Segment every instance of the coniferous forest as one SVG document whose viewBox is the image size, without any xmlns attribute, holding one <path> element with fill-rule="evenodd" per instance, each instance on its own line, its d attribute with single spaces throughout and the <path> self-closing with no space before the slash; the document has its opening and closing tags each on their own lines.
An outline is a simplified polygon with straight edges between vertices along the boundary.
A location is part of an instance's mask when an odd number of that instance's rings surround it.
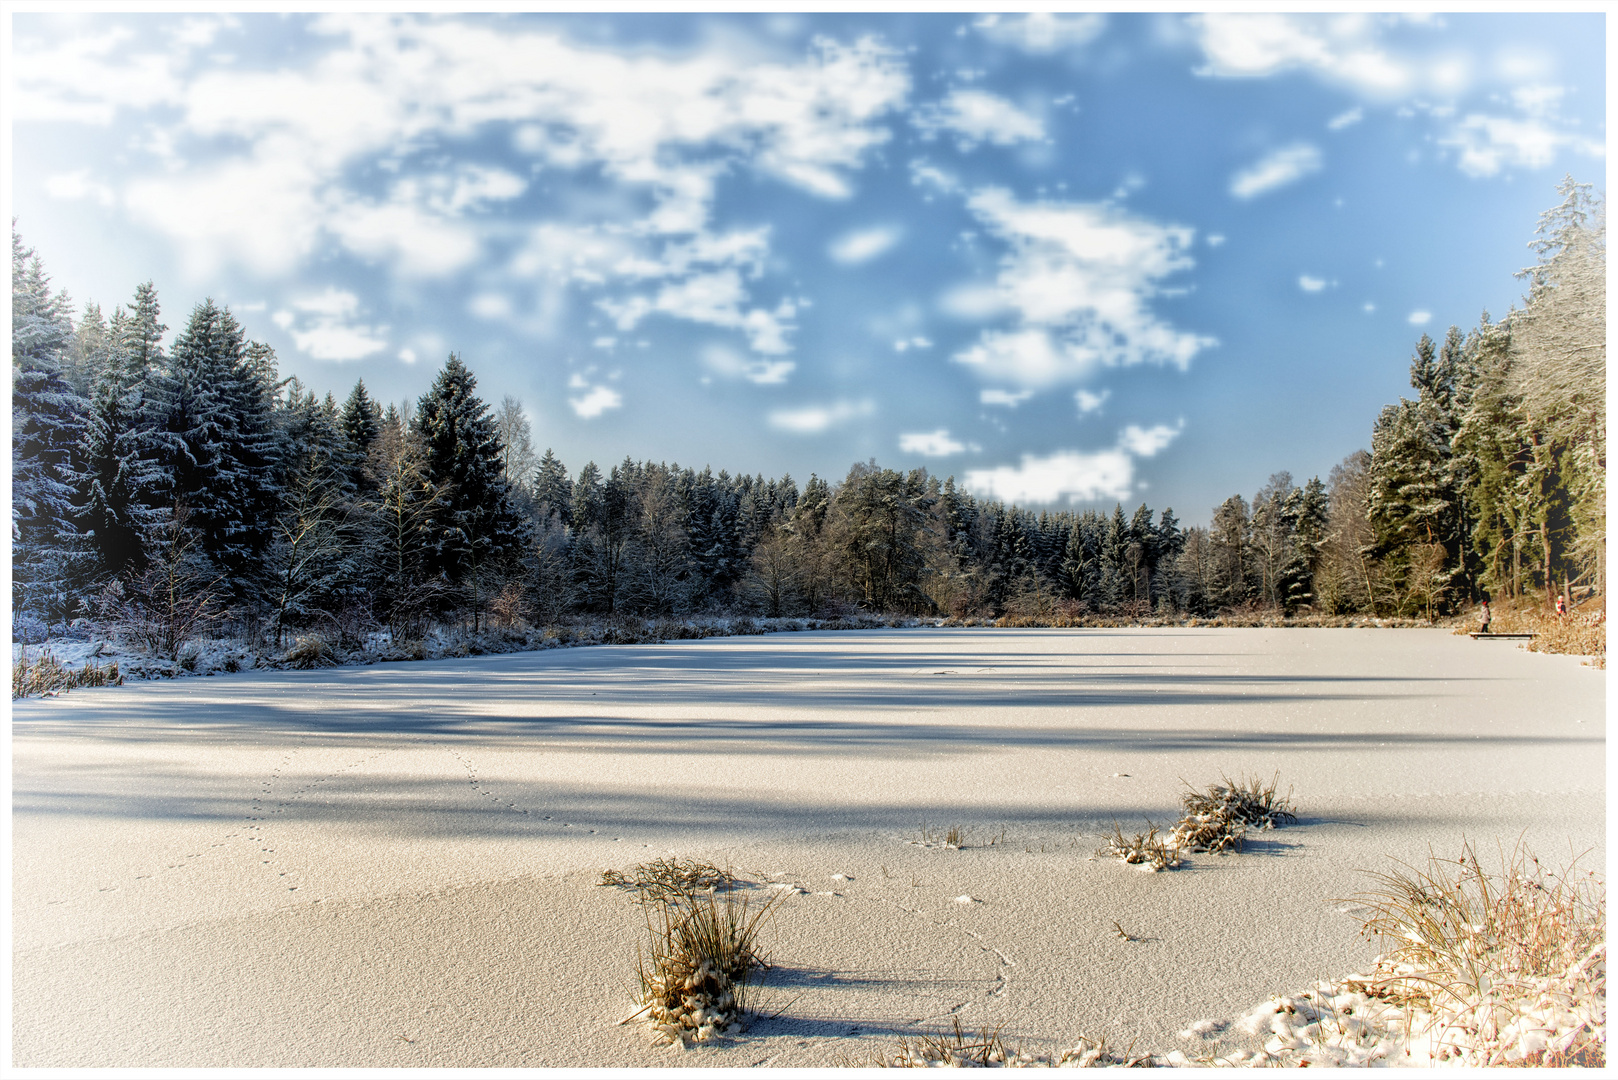
<svg viewBox="0 0 1618 1080">
<path fill-rule="evenodd" d="M 655 462 L 565 463 L 549 450 L 539 455 L 519 401 L 481 399 L 471 364 L 452 353 L 418 402 L 383 405 L 359 381 L 344 401 L 309 393 L 229 311 L 205 299 L 184 315 L 168 348 L 164 308 L 150 282 L 108 313 L 53 289 L 44 261 L 13 232 L 13 638 L 23 642 L 93 630 L 117 634 L 171 660 L 188 640 L 211 634 L 239 636 L 272 650 L 303 634 L 348 647 L 385 628 L 396 641 L 421 638 L 432 627 L 546 626 L 577 617 L 677 617 L 705 613 L 798 616 L 880 613 L 1059 621 L 1224 615 L 1442 617 L 1487 596 L 1538 603 L 1605 595 L 1605 236 L 1602 198 L 1569 178 L 1541 220 L 1520 308 L 1414 344 L 1409 394 L 1368 421 L 1369 449 L 1350 454 L 1323 480 L 1277 472 L 1249 500 L 1236 493 L 1213 508 L 1209 527 L 1181 527 L 1171 509 L 1033 511 L 975 498 L 947 478 L 857 462 L 841 479 L 767 477 Z"/>
</svg>

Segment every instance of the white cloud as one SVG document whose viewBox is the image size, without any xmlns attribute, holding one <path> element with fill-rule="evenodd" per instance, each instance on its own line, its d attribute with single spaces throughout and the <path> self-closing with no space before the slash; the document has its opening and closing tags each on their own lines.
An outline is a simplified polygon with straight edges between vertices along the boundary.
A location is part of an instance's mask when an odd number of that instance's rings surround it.
<svg viewBox="0 0 1618 1080">
<path fill-rule="evenodd" d="M 967 471 L 964 487 L 976 495 L 1012 503 L 1054 503 L 1065 499 L 1070 503 L 1106 499 L 1127 500 L 1133 485 L 1135 457 L 1154 457 L 1182 432 L 1184 420 L 1175 426 L 1157 425 L 1147 429 L 1131 424 L 1120 432 L 1117 447 L 1096 452 L 1058 451 L 1048 457 L 1024 454 L 1019 465 Z"/>
<path fill-rule="evenodd" d="M 1214 233 L 1206 236 L 1206 243 L 1211 247 L 1218 247 L 1224 244 L 1228 238 L 1222 234 Z"/>
<path fill-rule="evenodd" d="M 1605 156 L 1602 144 L 1571 132 L 1560 130 L 1536 114 L 1517 118 L 1470 113 L 1439 138 L 1439 144 L 1457 150 L 1457 166 L 1468 175 L 1478 177 L 1492 176 L 1509 167 L 1542 169 L 1554 164 L 1561 150 L 1568 149 L 1593 157 Z"/>
<path fill-rule="evenodd" d="M 941 457 L 960 453 L 966 449 L 965 444 L 951 438 L 946 428 L 941 428 L 929 433 L 902 433 L 899 438 L 899 445 L 901 452 L 918 454 L 930 457 Z"/>
<path fill-rule="evenodd" d="M 386 340 L 378 336 L 372 327 L 332 323 L 320 323 L 306 331 L 292 330 L 292 337 L 299 350 L 316 360 L 345 361 L 359 360 L 383 350 L 386 346 Z"/>
<path fill-rule="evenodd" d="M 1102 406 L 1110 396 L 1110 390 L 1104 389 L 1098 394 L 1081 388 L 1075 394 L 1075 401 L 1080 416 L 1099 411 Z"/>
<path fill-rule="evenodd" d="M 903 231 L 894 226 L 879 226 L 845 233 L 828 246 L 828 254 L 834 261 L 846 265 L 857 265 L 871 260 L 890 250 L 900 239 Z"/>
<path fill-rule="evenodd" d="M 479 140 L 515 129 L 510 146 L 530 158 L 537 170 L 592 170 L 590 184 L 625 210 L 619 223 L 602 227 L 590 252 L 570 252 L 561 268 L 570 285 L 605 286 L 621 280 L 644 280 L 650 264 L 665 290 L 642 298 L 650 310 L 740 330 L 762 351 L 786 350 L 791 306 L 757 304 L 749 287 L 716 306 L 697 297 L 725 269 L 745 270 L 750 283 L 767 252 L 764 229 L 746 235 L 746 250 L 718 250 L 739 234 L 716 236 L 709 227 L 717 177 L 744 168 L 821 197 L 846 199 L 853 192 L 852 175 L 891 135 L 884 123 L 904 106 L 911 85 L 903 54 L 872 37 L 846 43 L 816 37 L 800 56 L 783 58 L 720 39 L 683 53 L 639 51 L 573 40 L 551 28 L 450 21 L 434 17 L 329 14 L 307 21 L 322 46 L 271 70 L 246 65 L 203 41 L 227 26 L 199 23 L 158 47 L 141 46 L 124 30 L 64 36 L 60 41 L 18 38 L 12 104 L 19 123 L 65 120 L 137 130 L 163 161 L 134 160 L 125 176 L 108 182 L 140 221 L 176 241 L 199 275 L 232 261 L 264 276 L 287 276 L 313 257 L 340 252 L 382 264 L 385 271 L 429 279 L 457 274 L 507 242 L 513 223 L 487 211 L 515 214 L 535 224 L 573 211 L 519 203 L 530 187 L 523 171 L 476 159 Z M 544 260 L 514 259 L 510 272 L 548 273 Z M 427 157 L 424 151 L 454 145 L 460 161 Z M 593 282 L 567 258 L 581 257 L 595 275 Z"/>
<path fill-rule="evenodd" d="M 705 366 L 716 373 L 728 378 L 742 378 L 758 385 L 776 385 L 784 383 L 796 366 L 795 362 L 788 360 L 752 360 L 744 358 L 723 346 L 715 345 L 703 349 L 702 358 Z"/>
<path fill-rule="evenodd" d="M 1119 447 L 1137 457 L 1152 457 L 1165 448 L 1183 431 L 1183 420 L 1179 425 L 1172 427 L 1161 424 L 1144 429 L 1136 425 L 1129 425 L 1119 434 Z"/>
<path fill-rule="evenodd" d="M 1338 131 L 1361 122 L 1365 116 L 1363 108 L 1355 106 L 1331 118 L 1326 125 L 1329 130 Z"/>
<path fill-rule="evenodd" d="M 1300 142 L 1274 151 L 1252 165 L 1237 172 L 1232 178 L 1229 189 L 1231 194 L 1240 199 L 1249 199 L 1290 184 L 1320 169 L 1322 164 L 1321 152 L 1312 145 Z"/>
<path fill-rule="evenodd" d="M 1305 274 L 1299 277 L 1298 282 L 1299 286 L 1303 291 L 1312 293 L 1322 291 L 1328 284 L 1326 280 Z"/>
<path fill-rule="evenodd" d="M 956 89 L 941 102 L 918 110 L 915 120 L 918 129 L 930 136 L 946 132 L 955 133 L 962 150 L 969 149 L 981 143 L 1008 145 L 1045 138 L 1044 125 L 1040 119 L 999 96 L 977 89 Z"/>
<path fill-rule="evenodd" d="M 350 316 L 358 311 L 360 301 L 354 293 L 329 286 L 319 295 L 306 296 L 292 302 L 296 309 L 316 315 L 334 318 L 342 318 Z"/>
<path fill-rule="evenodd" d="M 1424 310 L 1415 310 L 1407 317 L 1407 322 L 1412 325 L 1424 325 L 1430 321 L 1431 317 L 1431 312 Z"/>
<path fill-rule="evenodd" d="M 1011 309 L 1003 291 L 993 286 L 978 284 L 968 284 L 949 289 L 939 298 L 938 306 L 946 314 L 964 321 L 983 321 L 1003 315 Z"/>
<path fill-rule="evenodd" d="M 1024 454 L 1019 465 L 967 471 L 964 484 L 967 490 L 981 497 L 1025 505 L 1057 502 L 1065 499 L 1070 503 L 1108 499 L 1122 500 L 1129 497 L 1133 479 L 1133 459 L 1123 449 L 1113 449 L 1092 453 L 1060 451 L 1046 457 Z"/>
<path fill-rule="evenodd" d="M 1346 15 L 1327 16 L 1230 13 L 1206 13 L 1191 20 L 1206 62 L 1199 74 L 1222 77 L 1264 77 L 1294 70 L 1306 70 L 1332 84 L 1343 86 L 1374 99 L 1385 99 L 1422 87 L 1422 65 L 1392 52 L 1377 39 L 1383 23 L 1374 16 Z"/>
<path fill-rule="evenodd" d="M 1506 167 L 1546 168 L 1563 150 L 1598 158 L 1604 156 L 1604 142 L 1584 136 L 1557 114 L 1567 88 L 1543 81 L 1555 70 L 1545 55 L 1509 45 L 1484 59 L 1448 42 L 1427 48 L 1391 45 L 1387 33 L 1401 21 L 1380 15 L 1302 15 L 1213 13 L 1193 17 L 1190 23 L 1206 60 L 1198 74 L 1219 77 L 1267 77 L 1298 70 L 1377 102 L 1403 101 L 1395 112 L 1406 117 L 1424 114 L 1437 122 L 1438 142 L 1455 150 L 1458 167 L 1471 176 L 1493 176 Z M 1492 98 L 1509 100 L 1519 115 L 1507 117 L 1473 110 L 1454 123 L 1460 98 L 1493 84 Z M 1363 109 L 1355 106 L 1332 119 L 1327 126 L 1335 131 L 1363 119 Z"/>
<path fill-rule="evenodd" d="M 768 416 L 769 423 L 777 429 L 796 434 L 816 434 L 874 412 L 874 403 L 868 400 L 856 401 L 841 400 L 829 405 L 812 405 L 799 408 L 773 411 Z"/>
<path fill-rule="evenodd" d="M 967 205 L 991 233 L 1009 246 L 990 296 L 1017 317 L 1014 328 L 988 330 L 954 358 L 989 380 L 1010 381 L 1034 388 L 1083 377 L 1099 366 L 1128 366 L 1140 363 L 1172 364 L 1183 369 L 1213 339 L 1175 330 L 1152 313 L 1147 302 L 1160 293 L 1160 279 L 1194 265 L 1188 253 L 1195 233 L 1187 227 L 1159 224 L 1104 203 L 1020 202 L 1001 188 L 983 188 L 971 196 Z M 946 309 L 959 314 L 966 305 L 946 298 Z"/>
<path fill-rule="evenodd" d="M 593 366 L 581 373 L 577 371 L 569 377 L 568 389 L 583 392 L 575 396 L 568 396 L 568 403 L 577 416 L 586 420 L 596 418 L 608 410 L 620 407 L 622 403 L 622 396 L 617 390 L 606 385 L 593 382 L 590 377 L 596 371 Z"/>
<path fill-rule="evenodd" d="M 355 322 L 360 310 L 359 298 L 352 292 L 329 286 L 320 293 L 302 296 L 290 302 L 292 310 L 280 309 L 271 315 L 273 323 L 290 334 L 298 350 L 314 359 L 341 362 L 363 359 L 386 348 L 385 328 Z"/>
<path fill-rule="evenodd" d="M 914 186 L 931 188 L 942 194 L 953 194 L 959 191 L 961 186 L 957 177 L 933 165 L 925 159 L 916 159 L 910 162 L 911 181 Z"/>
<path fill-rule="evenodd" d="M 406 347 L 401 349 L 397 355 L 399 360 L 407 364 L 413 365 L 419 359 L 417 354 L 412 348 Z"/>
<path fill-rule="evenodd" d="M 980 391 L 980 402 L 985 405 L 1015 408 L 1033 396 L 1033 390 L 1011 391 L 995 388 L 986 388 Z"/>
<path fill-rule="evenodd" d="M 112 188 L 105 183 L 92 179 L 88 168 L 53 176 L 45 181 L 46 195 L 53 199 L 72 201 L 87 199 L 95 201 L 104 207 L 111 207 L 116 200 Z"/>
<path fill-rule="evenodd" d="M 894 342 L 894 348 L 896 352 L 903 353 L 912 349 L 923 350 L 932 348 L 934 342 L 923 336 L 915 336 L 908 339 L 902 339 Z"/>
<path fill-rule="evenodd" d="M 468 310 L 481 318 L 490 319 L 502 319 L 509 318 L 512 312 L 512 305 L 508 296 L 496 293 L 483 293 L 473 296 L 468 305 Z"/>
<path fill-rule="evenodd" d="M 666 284 L 654 296 L 634 295 L 625 300 L 601 300 L 597 305 L 613 318 L 618 329 L 626 332 L 632 330 L 649 314 L 661 313 L 685 320 L 744 331 L 754 351 L 772 356 L 791 351 L 785 336 L 795 328 L 796 303 L 784 299 L 772 310 L 760 308 L 744 309 L 747 291 L 740 273 L 734 267 L 698 274 Z"/>
<path fill-rule="evenodd" d="M 1362 309 L 1366 314 L 1374 313 L 1376 309 L 1376 305 L 1372 302 L 1366 302 L 1362 305 Z"/>
<path fill-rule="evenodd" d="M 1099 36 L 1106 27 L 1106 16 L 1092 13 L 1067 15 L 1040 12 L 1021 15 L 992 14 L 980 16 L 972 25 L 980 34 L 999 44 L 1011 46 L 1030 53 L 1040 54 L 1084 46 Z"/>
<path fill-rule="evenodd" d="M 592 419 L 601 415 L 607 410 L 620 407 L 622 403 L 622 395 L 613 388 L 602 385 L 597 385 L 589 388 L 587 392 L 580 396 L 568 398 L 569 404 L 577 416 L 583 419 Z"/>
</svg>

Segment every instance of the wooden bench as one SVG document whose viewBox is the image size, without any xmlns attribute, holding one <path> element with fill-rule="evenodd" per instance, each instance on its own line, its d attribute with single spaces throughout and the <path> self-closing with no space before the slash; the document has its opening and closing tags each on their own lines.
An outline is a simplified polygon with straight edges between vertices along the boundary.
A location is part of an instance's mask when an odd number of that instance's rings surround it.
<svg viewBox="0 0 1618 1080">
<path fill-rule="evenodd" d="M 1495 633 L 1471 632 L 1468 636 L 1474 639 L 1504 640 L 1509 639 L 1525 640 L 1534 638 L 1538 635 L 1534 633 Z"/>
</svg>

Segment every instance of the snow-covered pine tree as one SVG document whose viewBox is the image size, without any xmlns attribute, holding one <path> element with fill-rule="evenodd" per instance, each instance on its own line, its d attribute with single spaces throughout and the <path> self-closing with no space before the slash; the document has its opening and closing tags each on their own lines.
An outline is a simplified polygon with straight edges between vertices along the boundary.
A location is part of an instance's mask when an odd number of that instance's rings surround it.
<svg viewBox="0 0 1618 1080">
<path fill-rule="evenodd" d="M 1101 606 L 1107 610 L 1115 610 L 1127 597 L 1127 569 L 1128 525 L 1120 504 L 1115 504 L 1114 514 L 1108 519 L 1101 541 L 1100 549 L 1098 594 Z"/>
<path fill-rule="evenodd" d="M 346 443 L 347 455 L 345 469 L 356 492 L 373 493 L 376 485 L 369 466 L 371 448 L 381 434 L 382 412 L 377 403 L 370 398 L 362 380 L 358 380 L 343 407 L 340 420 L 341 434 Z"/>
<path fill-rule="evenodd" d="M 564 526 L 571 522 L 572 483 L 562 462 L 547 448 L 532 478 L 533 498 L 541 518 L 554 514 Z"/>
<path fill-rule="evenodd" d="M 160 305 L 151 282 L 140 285 L 130 309 L 116 308 L 108 324 L 105 357 L 96 365 L 91 390 L 91 403 L 80 451 L 80 468 L 75 480 L 80 526 L 93 557 L 85 582 L 86 590 L 105 580 L 145 570 L 144 536 L 153 535 L 161 502 L 161 473 L 149 452 L 144 426 L 151 421 L 145 398 L 147 375 L 165 362 L 160 340 L 167 327 L 160 322 Z"/>
<path fill-rule="evenodd" d="M 276 436 L 273 419 L 273 356 L 262 346 L 250 349 L 241 326 L 228 311 L 207 299 L 195 308 L 187 326 L 177 337 L 167 359 L 148 380 L 148 445 L 145 456 L 155 469 L 161 503 L 185 506 L 189 512 L 188 526 L 196 531 L 202 553 L 224 576 L 223 586 L 237 602 L 255 600 L 261 580 L 261 555 L 268 544 L 278 500 Z"/>
<path fill-rule="evenodd" d="M 13 374 L 12 458 L 12 560 L 14 612 L 30 612 L 49 623 L 69 619 L 75 607 L 72 585 L 75 561 L 81 549 L 75 525 L 74 493 L 71 482 L 76 468 L 75 453 L 89 405 L 62 376 L 62 368 L 73 336 L 67 295 L 53 293 L 38 254 L 24 246 L 14 230 L 12 280 Z"/>
<path fill-rule="evenodd" d="M 1278 579 L 1278 592 L 1281 606 L 1288 615 L 1300 607 L 1314 603 L 1314 577 L 1321 558 L 1321 548 L 1326 539 L 1329 514 L 1329 501 L 1325 486 L 1316 476 L 1300 488 L 1294 488 L 1287 498 L 1282 511 L 1288 533 L 1288 554 L 1281 566 Z"/>
<path fill-rule="evenodd" d="M 489 407 L 475 395 L 476 379 L 457 355 L 452 353 L 428 392 L 419 400 L 414 423 L 422 438 L 426 476 L 439 492 L 431 516 L 427 553 L 429 569 L 469 589 L 474 629 L 480 628 L 482 606 L 490 597 L 489 589 L 503 562 L 514 558 L 525 545 L 524 523 L 511 503 L 510 492 L 501 471 L 502 449 Z"/>
<path fill-rule="evenodd" d="M 1129 542 L 1126 555 L 1130 598 L 1135 601 L 1147 603 L 1149 610 L 1155 599 L 1153 579 L 1158 559 L 1157 536 L 1151 522 L 1151 510 L 1142 502 L 1131 518 L 1129 528 Z"/>
<path fill-rule="evenodd" d="M 1251 528 L 1248 504 L 1240 495 L 1233 495 L 1215 509 L 1208 533 L 1207 583 L 1204 591 L 1208 603 L 1214 608 L 1243 604 L 1250 597 Z"/>
<path fill-rule="evenodd" d="M 316 613 L 335 616 L 340 631 L 349 625 L 341 616 L 356 598 L 362 551 L 357 523 L 356 490 L 350 467 L 354 455 L 333 399 L 316 403 L 313 394 L 302 394 L 295 379 L 290 381 L 276 419 L 282 432 L 278 506 L 269 547 L 265 551 L 266 596 L 273 611 L 272 632 L 279 648 L 289 627 L 308 625 Z"/>
</svg>

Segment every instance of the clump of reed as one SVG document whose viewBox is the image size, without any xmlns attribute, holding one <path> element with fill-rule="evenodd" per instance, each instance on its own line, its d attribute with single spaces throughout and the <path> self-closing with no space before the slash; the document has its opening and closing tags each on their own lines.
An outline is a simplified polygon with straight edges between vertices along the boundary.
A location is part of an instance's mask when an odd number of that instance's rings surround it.
<svg viewBox="0 0 1618 1080">
<path fill-rule="evenodd" d="M 727 891 L 737 885 L 737 880 L 731 873 L 712 864 L 698 861 L 663 858 L 636 866 L 628 875 L 613 869 L 603 871 L 598 881 L 599 886 L 621 888 L 635 892 L 643 900 L 661 901 L 672 900 L 710 890 Z"/>
<path fill-rule="evenodd" d="M 1284 797 L 1277 794 L 1279 778 L 1277 773 L 1267 785 L 1257 777 L 1240 782 L 1222 776 L 1220 782 L 1199 791 L 1189 785 L 1181 800 L 1184 814 L 1170 834 L 1170 845 L 1196 852 L 1241 851 L 1249 827 L 1265 830 L 1296 822 L 1290 791 Z"/>
<path fill-rule="evenodd" d="M 978 1035 L 971 1035 L 962 1027 L 959 1017 L 954 1017 L 952 1030 L 924 1033 L 900 1039 L 893 1051 L 873 1056 L 872 1064 L 877 1067 L 907 1068 L 952 1067 L 995 1067 L 1018 1061 L 1021 1055 L 1007 1049 L 997 1029 L 984 1028 Z"/>
<path fill-rule="evenodd" d="M 749 994 L 771 966 L 760 945 L 760 929 L 781 899 L 780 895 L 757 905 L 734 889 L 739 883 L 733 874 L 707 863 L 662 859 L 635 867 L 628 875 L 610 870 L 602 874 L 599 884 L 632 890 L 646 920 L 647 940 L 637 948 L 636 971 L 640 1008 L 622 1022 L 645 1016 L 658 1043 L 683 1049 L 739 1027 L 742 1015 L 750 1009 Z"/>
<path fill-rule="evenodd" d="M 1114 832 L 1097 852 L 1101 857 L 1116 858 L 1125 863 L 1138 866 L 1153 872 L 1180 867 L 1179 845 L 1165 843 L 1159 836 L 1158 826 L 1147 820 L 1148 829 L 1147 833 L 1138 833 L 1126 838 L 1118 824 L 1114 821 Z"/>
<path fill-rule="evenodd" d="M 77 671 L 63 664 L 49 651 L 31 659 L 26 652 L 14 662 L 12 672 L 12 699 L 65 691 L 80 687 L 121 686 L 123 677 L 115 660 L 104 667 L 89 662 Z"/>
<path fill-rule="evenodd" d="M 1362 930 L 1390 946 L 1368 974 L 1351 980 L 1371 996 L 1402 1008 L 1406 1035 L 1429 1060 L 1476 1066 L 1605 1065 L 1605 882 L 1592 871 L 1579 871 L 1576 859 L 1559 873 L 1547 869 L 1520 842 L 1508 856 L 1502 851 L 1498 871 L 1485 870 L 1470 843 L 1454 861 L 1431 856 L 1425 869 L 1408 866 L 1372 875 L 1380 887 L 1352 898 L 1371 910 Z"/>
<path fill-rule="evenodd" d="M 330 642 L 320 635 L 307 635 L 299 637 L 283 656 L 283 660 L 288 666 L 303 670 L 335 666 L 341 662 L 340 658 Z"/>
</svg>

